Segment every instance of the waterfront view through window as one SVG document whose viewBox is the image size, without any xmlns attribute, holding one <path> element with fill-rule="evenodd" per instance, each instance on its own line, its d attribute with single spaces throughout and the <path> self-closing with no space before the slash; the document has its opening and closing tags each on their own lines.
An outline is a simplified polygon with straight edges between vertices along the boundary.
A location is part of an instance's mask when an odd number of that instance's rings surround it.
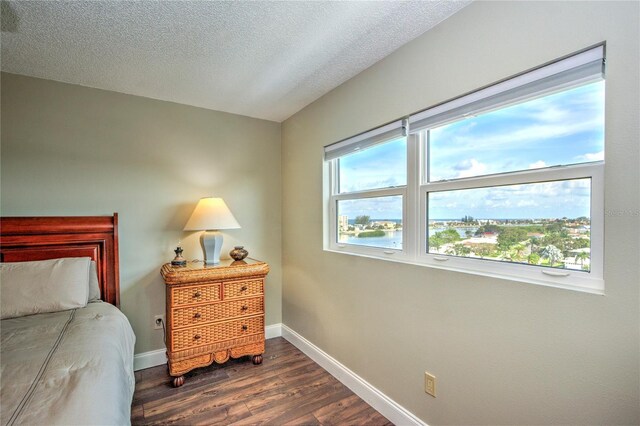
<svg viewBox="0 0 640 426">
<path fill-rule="evenodd" d="M 444 212 L 460 211 L 456 206 L 473 205 L 482 207 L 474 209 L 477 213 L 493 210 L 496 216 L 482 216 L 464 215 L 457 219 L 430 219 L 429 224 L 428 253 L 441 254 L 569 269 L 590 271 L 590 179 L 571 180 L 430 193 L 428 203 L 429 218 L 441 217 Z M 554 215 L 531 217 L 532 213 L 540 215 L 546 212 L 558 212 Z"/>
<path fill-rule="evenodd" d="M 501 277 L 539 284 L 599 292 L 603 287 L 603 254 L 605 127 L 605 88 L 602 45 L 564 59 L 359 134 L 325 148 L 329 193 L 328 250 Z"/>
<path fill-rule="evenodd" d="M 426 205 L 428 230 L 424 249 L 427 253 L 586 271 L 590 271 L 591 231 L 591 178 L 583 178 L 547 182 L 428 192 Z M 599 161 L 604 158 L 604 82 L 600 81 L 475 116 L 465 118 L 427 131 L 429 183 L 508 173 Z M 337 239 L 339 243 L 401 250 L 403 246 L 402 195 L 338 200 Z M 406 148 L 403 140 L 398 140 L 342 158 L 340 162 L 340 192 L 376 188 L 390 188 L 406 185 Z M 380 169 L 393 171 L 384 180 L 380 176 Z"/>
<path fill-rule="evenodd" d="M 571 218 L 505 219 L 481 219 L 469 215 L 456 219 L 433 219 L 429 221 L 428 232 L 428 247 L 429 253 L 490 260 L 586 271 L 590 271 L 590 219 L 586 216 Z M 352 219 L 346 215 L 340 215 L 339 242 L 343 243 L 385 248 L 402 249 L 402 221 L 398 219 L 373 219 L 367 215 L 358 215 Z"/>
</svg>

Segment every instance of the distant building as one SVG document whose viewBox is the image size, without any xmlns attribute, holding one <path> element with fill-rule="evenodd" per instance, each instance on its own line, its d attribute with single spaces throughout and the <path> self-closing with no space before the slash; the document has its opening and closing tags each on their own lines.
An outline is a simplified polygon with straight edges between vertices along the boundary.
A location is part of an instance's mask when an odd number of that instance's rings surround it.
<svg viewBox="0 0 640 426">
<path fill-rule="evenodd" d="M 338 226 L 339 230 L 343 231 L 347 231 L 348 229 L 348 216 L 346 215 L 340 215 L 338 218 Z"/>
<path fill-rule="evenodd" d="M 374 227 L 382 226 L 384 229 L 394 229 L 396 225 L 396 222 L 392 221 L 376 221 L 371 224 Z"/>
<path fill-rule="evenodd" d="M 486 233 L 479 237 L 473 237 L 463 240 L 462 243 L 465 246 L 470 246 L 490 244 L 493 245 L 497 244 L 497 236 L 494 234 L 487 235 Z"/>
</svg>

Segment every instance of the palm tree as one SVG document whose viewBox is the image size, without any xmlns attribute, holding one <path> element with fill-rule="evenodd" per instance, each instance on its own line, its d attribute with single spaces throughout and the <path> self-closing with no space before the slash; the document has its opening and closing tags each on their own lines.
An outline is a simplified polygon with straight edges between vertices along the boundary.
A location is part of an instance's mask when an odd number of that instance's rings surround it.
<svg viewBox="0 0 640 426">
<path fill-rule="evenodd" d="M 514 253 L 512 256 L 515 260 L 520 261 L 524 259 L 524 252 L 526 248 L 525 244 L 519 243 L 511 247 Z"/>
<path fill-rule="evenodd" d="M 439 252 L 440 248 L 444 243 L 443 239 L 438 235 L 440 233 L 436 233 L 436 235 L 432 236 L 429 239 L 429 249 L 434 248 L 436 252 Z"/>
<path fill-rule="evenodd" d="M 580 251 L 576 256 L 576 260 L 579 260 L 581 267 L 584 266 L 584 261 L 590 258 L 590 254 L 584 251 Z"/>
<path fill-rule="evenodd" d="M 536 252 L 532 253 L 528 256 L 528 263 L 535 265 L 536 265 L 539 263 L 540 257 Z"/>
</svg>

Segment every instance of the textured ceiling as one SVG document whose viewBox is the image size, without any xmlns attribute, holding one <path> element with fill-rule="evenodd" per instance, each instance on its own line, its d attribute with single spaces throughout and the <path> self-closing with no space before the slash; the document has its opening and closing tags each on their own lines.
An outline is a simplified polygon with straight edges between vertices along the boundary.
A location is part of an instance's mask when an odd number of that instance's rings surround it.
<svg viewBox="0 0 640 426">
<path fill-rule="evenodd" d="M 282 121 L 323 95 L 467 5 L 470 0 L 457 1 L 347 1 L 343 2 L 321 1 L 263 2 L 225 1 L 70 1 L 2 1 L 2 70 L 9 72 L 170 101 L 276 121 Z"/>
</svg>

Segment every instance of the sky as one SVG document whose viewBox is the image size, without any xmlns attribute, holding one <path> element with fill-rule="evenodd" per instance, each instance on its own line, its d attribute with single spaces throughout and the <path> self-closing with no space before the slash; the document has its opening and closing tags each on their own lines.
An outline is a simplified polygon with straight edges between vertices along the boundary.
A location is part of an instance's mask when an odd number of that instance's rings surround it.
<svg viewBox="0 0 640 426">
<path fill-rule="evenodd" d="M 453 179 L 595 161 L 604 159 L 604 80 L 469 118 L 429 130 L 429 158 L 430 181 Z M 455 218 L 469 215 L 479 218 L 552 218 L 589 216 L 590 180 L 585 179 L 573 181 L 434 193 L 430 195 L 429 219 Z M 402 138 L 340 158 L 340 192 L 406 185 L 406 140 Z M 351 218 L 365 213 L 373 218 L 401 218 L 401 199 L 387 197 L 342 204 L 341 212 Z"/>
</svg>

